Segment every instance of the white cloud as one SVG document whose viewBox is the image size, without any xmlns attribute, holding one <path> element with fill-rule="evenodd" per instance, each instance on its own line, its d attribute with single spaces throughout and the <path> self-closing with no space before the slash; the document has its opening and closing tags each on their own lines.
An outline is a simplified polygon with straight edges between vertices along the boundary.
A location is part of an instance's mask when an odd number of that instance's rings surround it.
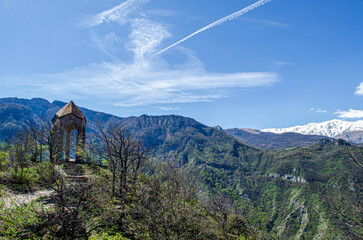
<svg viewBox="0 0 363 240">
<path fill-rule="evenodd" d="M 359 86 L 356 88 L 355 95 L 363 95 L 363 82 L 361 82 Z"/>
<path fill-rule="evenodd" d="M 163 111 L 177 111 L 181 109 L 177 107 L 164 107 L 160 106 L 156 108 L 159 109 Z"/>
<path fill-rule="evenodd" d="M 171 35 L 166 29 L 163 25 L 145 18 L 137 18 L 132 20 L 131 27 L 132 30 L 129 36 L 131 43 L 129 49 L 134 52 L 135 61 L 143 61 L 147 55 L 155 52 L 155 48 L 160 45 L 163 40 L 171 36 Z"/>
<path fill-rule="evenodd" d="M 281 61 L 275 60 L 269 61 L 270 62 L 269 66 L 270 65 L 272 69 L 276 69 L 277 70 L 281 68 L 289 66 L 293 66 L 294 64 L 290 62 Z"/>
<path fill-rule="evenodd" d="M 108 10 L 102 12 L 86 19 L 76 25 L 82 28 L 87 28 L 94 27 L 106 22 L 115 22 L 121 25 L 125 24 L 128 20 L 127 16 L 132 13 L 136 11 L 140 5 L 141 5 L 148 2 L 150 0 L 126 0 L 126 1 Z"/>
<path fill-rule="evenodd" d="M 349 109 L 349 111 L 342 111 L 340 110 L 334 113 L 335 114 L 337 114 L 339 118 L 348 118 L 352 119 L 363 118 L 363 111 L 361 110 Z"/>
<path fill-rule="evenodd" d="M 273 64 L 278 67 L 288 66 L 292 66 L 293 64 L 293 63 L 281 61 L 272 61 Z"/>
<path fill-rule="evenodd" d="M 230 96 L 229 89 L 258 87 L 271 85 L 279 80 L 279 76 L 274 73 L 255 72 L 249 73 L 207 73 L 203 67 L 197 65 L 193 68 L 190 67 L 191 63 L 185 64 L 185 67 L 180 66 L 176 69 L 162 65 L 159 61 L 140 61 L 128 64 L 122 62 L 116 63 L 105 62 L 100 64 L 91 64 L 87 66 L 73 69 L 61 73 L 36 76 L 33 85 L 42 92 L 51 92 L 55 95 L 71 94 L 74 96 L 82 96 L 86 97 L 112 100 L 118 106 L 130 106 L 145 105 L 165 103 L 175 103 L 206 102 Z M 53 82 L 48 82 L 50 78 Z"/>
<path fill-rule="evenodd" d="M 164 40 L 171 36 L 165 25 L 145 17 L 132 17 L 126 15 L 132 11 L 147 0 L 128 0 L 120 5 L 89 18 L 86 22 L 88 27 L 100 25 L 104 22 L 116 22 L 120 24 L 126 24 L 131 28 L 127 39 L 122 41 L 125 50 L 133 53 L 133 58 L 128 61 L 122 61 L 114 57 L 112 49 L 116 47 L 121 47 L 121 41 L 114 31 L 100 37 L 91 35 L 92 42 L 107 55 L 112 57 L 110 62 L 94 63 L 53 74 L 41 74 L 31 77 L 27 76 L 28 81 L 25 86 L 24 81 L 14 81 L 12 86 L 30 90 L 31 94 L 54 99 L 62 99 L 66 96 L 75 99 L 79 98 L 103 100 L 118 106 L 135 106 L 156 104 L 175 103 L 208 102 L 229 97 L 232 89 L 262 87 L 270 86 L 280 80 L 278 73 L 268 72 L 250 72 L 218 73 L 206 71 L 202 62 L 189 50 L 181 47 L 177 48 L 181 53 L 186 55 L 187 59 L 183 64 L 175 65 L 170 64 L 161 56 L 153 57 Z M 7 82 L 0 81 L 0 87 Z"/>
<path fill-rule="evenodd" d="M 327 110 L 320 108 L 310 108 L 310 111 L 320 113 L 327 113 Z"/>
</svg>

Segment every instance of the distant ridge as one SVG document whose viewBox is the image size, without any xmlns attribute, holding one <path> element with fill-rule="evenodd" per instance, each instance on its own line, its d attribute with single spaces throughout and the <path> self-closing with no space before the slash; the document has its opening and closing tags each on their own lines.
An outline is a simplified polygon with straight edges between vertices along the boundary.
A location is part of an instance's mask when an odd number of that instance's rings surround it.
<svg viewBox="0 0 363 240">
<path fill-rule="evenodd" d="M 310 123 L 305 125 L 299 126 L 295 126 L 287 128 L 273 128 L 260 130 L 263 132 L 267 132 L 279 134 L 291 132 L 296 133 L 308 135 L 317 135 L 330 137 L 339 139 L 339 138 L 356 143 L 363 143 L 363 120 L 352 122 L 335 119 L 329 121 L 318 123 Z"/>
<path fill-rule="evenodd" d="M 309 146 L 314 144 L 318 142 L 326 136 L 309 135 L 305 135 L 297 133 L 287 133 L 279 134 L 268 132 L 263 132 L 255 129 L 239 128 L 234 128 L 232 129 L 228 129 L 224 130 L 224 131 L 240 140 L 245 143 L 249 145 L 263 149 L 280 150 L 287 148 Z"/>
</svg>

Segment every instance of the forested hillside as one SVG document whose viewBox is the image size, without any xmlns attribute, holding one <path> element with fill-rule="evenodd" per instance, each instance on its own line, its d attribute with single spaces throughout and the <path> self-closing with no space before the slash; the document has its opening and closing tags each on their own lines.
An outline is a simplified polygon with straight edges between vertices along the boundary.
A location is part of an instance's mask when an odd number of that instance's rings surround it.
<svg viewBox="0 0 363 240">
<path fill-rule="evenodd" d="M 195 194 L 201 204 L 205 203 L 208 196 L 222 196 L 222 202 L 244 216 L 249 226 L 261 232 L 258 236 L 262 238 L 293 239 L 359 239 L 362 235 L 362 193 L 363 169 L 350 158 L 349 153 L 355 153 L 355 156 L 360 156 L 361 149 L 342 140 L 323 139 L 310 147 L 298 147 L 277 151 L 264 150 L 247 145 L 220 129 L 209 127 L 192 119 L 179 116 L 146 116 L 122 118 L 81 108 L 88 120 L 87 137 L 92 140 L 102 129 L 98 128 L 98 120 L 104 130 L 115 124 L 126 128 L 128 132 L 140 140 L 147 150 L 152 164 L 171 162 L 184 171 L 186 178 L 193 179 Z M 44 120 L 48 116 L 53 114 L 66 104 L 59 102 L 50 103 L 41 99 L 24 100 L 11 98 L 0 100 L 1 133 L 2 139 L 6 139 L 21 128 L 26 128 L 27 124 Z"/>
</svg>

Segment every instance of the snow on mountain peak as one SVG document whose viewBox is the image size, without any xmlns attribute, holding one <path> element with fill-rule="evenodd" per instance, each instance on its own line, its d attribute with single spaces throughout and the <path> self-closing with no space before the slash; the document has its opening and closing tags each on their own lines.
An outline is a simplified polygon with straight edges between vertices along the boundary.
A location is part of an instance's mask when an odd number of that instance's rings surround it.
<svg viewBox="0 0 363 240">
<path fill-rule="evenodd" d="M 335 137 L 345 132 L 359 131 L 363 131 L 363 119 L 355 122 L 350 122 L 337 119 L 319 123 L 310 123 L 306 125 L 301 126 L 297 126 L 286 128 L 276 128 L 264 129 L 260 131 L 267 132 L 277 133 L 279 134 L 289 132 L 293 132 L 308 135 L 321 135 L 331 137 Z"/>
</svg>

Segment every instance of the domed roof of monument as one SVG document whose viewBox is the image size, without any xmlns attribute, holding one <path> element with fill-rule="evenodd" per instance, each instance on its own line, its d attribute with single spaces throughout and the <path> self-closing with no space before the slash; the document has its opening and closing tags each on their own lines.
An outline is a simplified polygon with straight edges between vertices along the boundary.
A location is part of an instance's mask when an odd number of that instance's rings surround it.
<svg viewBox="0 0 363 240">
<path fill-rule="evenodd" d="M 71 101 L 67 104 L 56 113 L 56 116 L 61 117 L 71 114 L 72 114 L 82 119 L 87 117 L 85 117 L 85 116 L 80 110 L 74 103 L 75 102 Z"/>
</svg>

